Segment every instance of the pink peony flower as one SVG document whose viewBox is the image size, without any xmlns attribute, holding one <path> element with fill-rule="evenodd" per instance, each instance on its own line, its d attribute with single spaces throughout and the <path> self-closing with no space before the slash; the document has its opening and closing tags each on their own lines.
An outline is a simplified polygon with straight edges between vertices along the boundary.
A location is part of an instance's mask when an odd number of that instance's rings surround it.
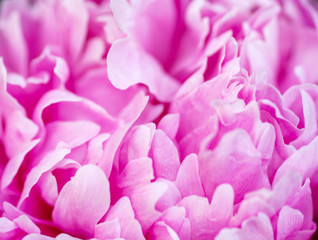
<svg viewBox="0 0 318 240">
<path fill-rule="evenodd" d="M 318 54 L 318 8 L 315 2 L 307 0 L 284 1 L 178 0 L 44 0 L 2 0 L 0 7 L 0 240 L 68 240 L 91 239 L 101 240 L 122 239 L 132 240 L 149 239 L 217 239 L 256 239 L 273 240 L 310 239 L 315 237 L 318 212 L 318 139 L 317 115 L 318 109 L 318 73 L 315 67 L 315 58 Z"/>
</svg>

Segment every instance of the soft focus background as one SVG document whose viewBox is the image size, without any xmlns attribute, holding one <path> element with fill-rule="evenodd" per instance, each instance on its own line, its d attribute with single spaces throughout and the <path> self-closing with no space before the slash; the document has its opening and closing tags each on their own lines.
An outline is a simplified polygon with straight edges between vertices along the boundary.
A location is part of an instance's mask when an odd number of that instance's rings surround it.
<svg viewBox="0 0 318 240">
<path fill-rule="evenodd" d="M 33 0 L 3 0 L 1 4 L 0 23 L 0 239 L 13 240 L 143 239 L 204 240 L 252 239 L 277 240 L 315 239 L 318 216 L 318 25 L 317 3 L 309 0 Z"/>
</svg>

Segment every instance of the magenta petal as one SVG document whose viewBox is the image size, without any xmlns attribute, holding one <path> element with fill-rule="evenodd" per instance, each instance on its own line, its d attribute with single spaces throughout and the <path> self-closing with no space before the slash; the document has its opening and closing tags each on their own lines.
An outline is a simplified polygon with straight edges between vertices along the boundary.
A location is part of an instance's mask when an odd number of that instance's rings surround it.
<svg viewBox="0 0 318 240">
<path fill-rule="evenodd" d="M 52 217 L 54 222 L 63 229 L 72 232 L 77 235 L 87 237 L 93 236 L 95 226 L 104 215 L 109 207 L 110 201 L 109 182 L 102 170 L 98 167 L 94 165 L 85 165 L 79 169 L 73 179 L 66 184 L 61 191 L 53 210 Z"/>
</svg>

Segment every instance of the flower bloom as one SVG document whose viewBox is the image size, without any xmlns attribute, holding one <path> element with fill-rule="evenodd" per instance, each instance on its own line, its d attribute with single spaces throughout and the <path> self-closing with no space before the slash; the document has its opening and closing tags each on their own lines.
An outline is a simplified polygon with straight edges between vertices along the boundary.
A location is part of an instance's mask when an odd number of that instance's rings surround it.
<svg viewBox="0 0 318 240">
<path fill-rule="evenodd" d="M 259 239 L 270 240 L 310 239 L 315 235 L 318 213 L 318 85 L 318 73 L 315 63 L 318 52 L 318 5 L 314 1 L 304 0 L 287 1 L 269 0 L 237 1 L 199 0 L 3 0 L 0 8 L 0 239 L 42 240 L 115 239 L 139 240 L 144 239 L 217 239 Z"/>
</svg>

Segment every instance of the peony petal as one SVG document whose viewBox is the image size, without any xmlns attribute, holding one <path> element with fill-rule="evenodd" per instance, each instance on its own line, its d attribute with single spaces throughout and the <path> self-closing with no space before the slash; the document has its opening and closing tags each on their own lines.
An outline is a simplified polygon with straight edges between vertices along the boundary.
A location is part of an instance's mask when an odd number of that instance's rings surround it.
<svg viewBox="0 0 318 240">
<path fill-rule="evenodd" d="M 54 238 L 47 236 L 39 234 L 38 234 L 33 233 L 29 234 L 22 239 L 23 240 L 53 240 Z"/>
<path fill-rule="evenodd" d="M 157 222 L 153 227 L 150 232 L 150 233 L 147 237 L 147 239 L 160 240 L 178 240 L 180 239 L 177 234 L 176 232 L 163 222 Z"/>
<path fill-rule="evenodd" d="M 309 94 L 303 90 L 301 90 L 302 102 L 303 111 L 304 119 L 304 130 L 302 134 L 294 141 L 290 143 L 292 145 L 298 148 L 305 145 L 310 143 L 310 141 L 314 139 L 314 138 L 317 134 L 317 113 L 314 101 L 313 100 Z"/>
<path fill-rule="evenodd" d="M 165 183 L 167 187 L 167 189 L 165 193 L 158 201 L 155 206 L 157 211 L 163 212 L 167 209 L 177 204 L 182 198 L 180 193 L 177 187 L 174 183 L 170 181 L 165 179 L 160 178 L 156 181 L 157 183 L 161 182 Z"/>
<path fill-rule="evenodd" d="M 209 214 L 210 206 L 207 198 L 200 197 L 195 195 L 191 195 L 182 199 L 178 205 L 184 207 L 186 210 L 186 215 L 189 220 L 190 220 L 191 226 L 191 239 L 204 238 L 209 239 L 213 238 L 214 233 L 214 229 L 213 227 L 214 223 L 213 221 L 209 221 Z"/>
<path fill-rule="evenodd" d="M 29 234 L 32 233 L 40 233 L 40 229 L 30 220 L 30 218 L 25 215 L 22 215 L 12 221 L 15 222 L 17 224 L 20 229 Z"/>
<path fill-rule="evenodd" d="M 177 231 L 182 227 L 182 223 L 183 224 L 185 219 L 186 213 L 185 209 L 182 207 L 172 206 L 165 211 L 160 218 L 160 220 L 164 222 L 174 230 Z"/>
<path fill-rule="evenodd" d="M 27 176 L 26 181 L 25 179 L 24 187 L 19 200 L 18 205 L 19 206 L 21 206 L 25 199 L 29 196 L 30 192 L 33 187 L 39 180 L 42 174 L 50 170 L 68 154 L 70 153 L 70 150 L 62 148 L 60 148 L 52 152 L 49 152 L 41 161 L 38 165 L 33 168 L 32 169 Z"/>
<path fill-rule="evenodd" d="M 261 213 L 259 213 L 257 217 L 253 217 L 245 221 L 242 225 L 242 229 L 238 229 L 234 228 L 230 229 L 224 229 L 219 233 L 215 239 L 218 240 L 250 240 L 259 239 L 274 240 L 273 231 L 270 220 L 265 214 Z"/>
<path fill-rule="evenodd" d="M 189 240 L 191 239 L 191 224 L 189 219 L 187 218 L 186 218 L 183 223 L 178 232 L 178 234 L 180 238 L 180 239 Z"/>
<path fill-rule="evenodd" d="M 95 226 L 94 237 L 98 239 L 110 239 L 119 238 L 121 234 L 121 227 L 119 222 L 118 219 L 113 219 L 115 220 L 111 220 L 104 222 L 100 223 Z"/>
<path fill-rule="evenodd" d="M 151 183 L 149 182 L 154 179 L 153 169 L 152 164 L 152 159 L 148 158 L 141 158 L 130 161 L 123 170 L 118 177 L 117 183 L 120 188 L 132 186 L 136 186 L 139 184 Z"/>
<path fill-rule="evenodd" d="M 260 155 L 255 148 L 247 132 L 241 129 L 237 129 L 223 135 L 222 139 L 214 150 L 210 152 L 207 151 L 202 153 L 199 157 L 200 173 L 205 192 L 208 197 L 212 197 L 213 192 L 220 183 L 230 183 L 234 189 L 235 195 L 235 202 L 241 201 L 245 193 L 260 187 L 268 187 L 269 185 L 268 179 L 265 176 L 261 167 L 261 162 Z"/>
<path fill-rule="evenodd" d="M 103 133 L 96 136 L 90 141 L 88 146 L 87 161 L 88 163 L 95 164 L 100 160 L 103 154 L 103 146 L 108 139 L 110 138 L 111 134 L 105 133 Z"/>
<path fill-rule="evenodd" d="M 80 236 L 89 237 L 93 237 L 95 226 L 105 214 L 109 207 L 110 201 L 109 183 L 105 175 L 100 168 L 94 165 L 85 165 L 79 169 L 73 179 L 66 184 L 61 191 L 54 207 L 52 215 L 53 221 L 61 228 Z"/>
<path fill-rule="evenodd" d="M 157 128 L 160 129 L 167 134 L 167 135 L 170 139 L 174 139 L 176 137 L 177 131 L 179 127 L 179 114 L 168 114 L 164 116 L 160 121 Z"/>
<path fill-rule="evenodd" d="M 67 148 L 73 149 L 87 142 L 97 135 L 100 130 L 100 126 L 93 122 L 89 121 L 84 121 L 79 120 L 75 121 L 57 121 L 47 124 L 46 128 L 47 136 L 45 144 L 41 151 L 46 152 L 52 149 L 55 149 L 59 142 L 64 142 Z"/>
<path fill-rule="evenodd" d="M 182 196 L 185 197 L 191 195 L 193 195 L 204 196 L 204 192 L 201 181 L 199 173 L 199 169 L 198 158 L 196 154 L 189 154 L 183 161 L 179 169 L 175 183 L 179 190 Z"/>
<path fill-rule="evenodd" d="M 5 217 L 1 217 L 0 220 L 0 234 L 9 232 L 14 230 L 18 228 L 17 224 L 13 222 L 7 218 Z"/>
<path fill-rule="evenodd" d="M 174 144 L 166 134 L 161 130 L 157 130 L 153 138 L 152 144 L 152 148 L 154 167 L 155 176 L 165 178 L 171 180 L 175 180 L 177 176 L 177 172 L 180 165 L 179 155 L 177 150 Z"/>
<path fill-rule="evenodd" d="M 50 172 L 47 173 L 42 175 L 42 176 L 39 181 L 39 186 L 41 190 L 41 194 L 43 198 L 46 202 L 52 206 L 54 206 L 55 203 L 58 197 L 58 185 L 55 176 Z"/>
<path fill-rule="evenodd" d="M 219 186 L 218 186 L 213 195 L 211 203 L 210 218 L 215 219 L 216 221 L 216 225 L 221 225 L 224 224 L 225 226 L 233 215 L 234 196 L 234 192 L 232 186 L 228 184 L 223 184 Z"/>
<path fill-rule="evenodd" d="M 153 137 L 153 132 L 151 128 L 149 126 L 145 125 L 141 125 L 134 128 L 127 137 L 127 139 L 125 143 L 121 152 L 121 155 L 120 168 L 123 168 L 128 162 L 136 159 L 141 158 L 147 157 L 151 146 L 151 142 Z"/>
<path fill-rule="evenodd" d="M 168 188 L 167 184 L 163 182 L 154 182 L 136 189 L 130 196 L 132 206 L 135 212 L 136 218 L 140 223 L 142 227 L 144 234 L 149 228 L 162 214 L 158 211 L 157 211 L 155 206 L 159 199 L 164 195 Z"/>
<path fill-rule="evenodd" d="M 110 82 L 117 88 L 124 90 L 136 84 L 141 83 L 145 84 L 154 95 L 161 101 L 167 101 L 171 100 L 176 92 L 179 85 L 176 81 L 166 74 L 158 62 L 154 58 L 143 51 L 130 39 L 124 39 L 122 40 L 117 40 L 110 48 L 107 58 L 107 69 Z M 129 80 L 126 76 L 130 76 Z M 126 66 L 123 69 L 122 66 Z"/>
<path fill-rule="evenodd" d="M 291 171 L 299 172 L 302 175 L 303 181 L 307 178 L 311 178 L 315 172 L 318 168 L 318 163 L 315 156 L 317 156 L 318 146 L 318 138 L 316 137 L 312 142 L 307 145 L 303 146 L 287 159 L 285 161 L 280 167 L 276 173 L 274 180 L 274 183 L 278 181 L 286 172 Z"/>
<path fill-rule="evenodd" d="M 141 227 L 139 223 L 135 218 L 135 214 L 128 197 L 122 197 L 122 198 L 118 200 L 114 206 L 109 210 L 107 214 L 106 219 L 108 221 L 115 219 L 117 219 L 119 222 L 121 228 L 121 232 L 120 237 L 125 238 L 123 239 L 129 240 L 140 239 L 140 240 L 144 239 L 144 238 Z"/>
<path fill-rule="evenodd" d="M 20 167 L 27 153 L 35 147 L 40 141 L 39 138 L 38 140 L 34 140 L 27 144 L 26 143 L 26 147 L 25 151 L 22 152 L 11 159 L 9 161 L 5 167 L 1 178 L 1 188 L 2 190 L 9 186 L 11 182 L 12 182 Z"/>
<path fill-rule="evenodd" d="M 142 93 L 138 93 L 131 102 L 131 106 L 127 106 L 127 108 L 123 110 L 124 119 L 127 119 L 128 122 L 121 128 L 114 132 L 110 138 L 105 145 L 104 152 L 102 159 L 98 162 L 98 166 L 100 166 L 104 171 L 109 178 L 113 165 L 113 164 L 118 167 L 118 162 L 114 162 L 115 155 L 118 149 L 122 144 L 122 140 L 132 125 L 138 118 L 148 103 L 149 97 Z"/>
<path fill-rule="evenodd" d="M 294 235 L 295 233 L 299 231 L 303 223 L 304 217 L 302 213 L 298 210 L 296 210 L 288 206 L 284 206 L 281 210 L 278 217 L 277 230 L 277 240 L 283 240 Z"/>
</svg>

